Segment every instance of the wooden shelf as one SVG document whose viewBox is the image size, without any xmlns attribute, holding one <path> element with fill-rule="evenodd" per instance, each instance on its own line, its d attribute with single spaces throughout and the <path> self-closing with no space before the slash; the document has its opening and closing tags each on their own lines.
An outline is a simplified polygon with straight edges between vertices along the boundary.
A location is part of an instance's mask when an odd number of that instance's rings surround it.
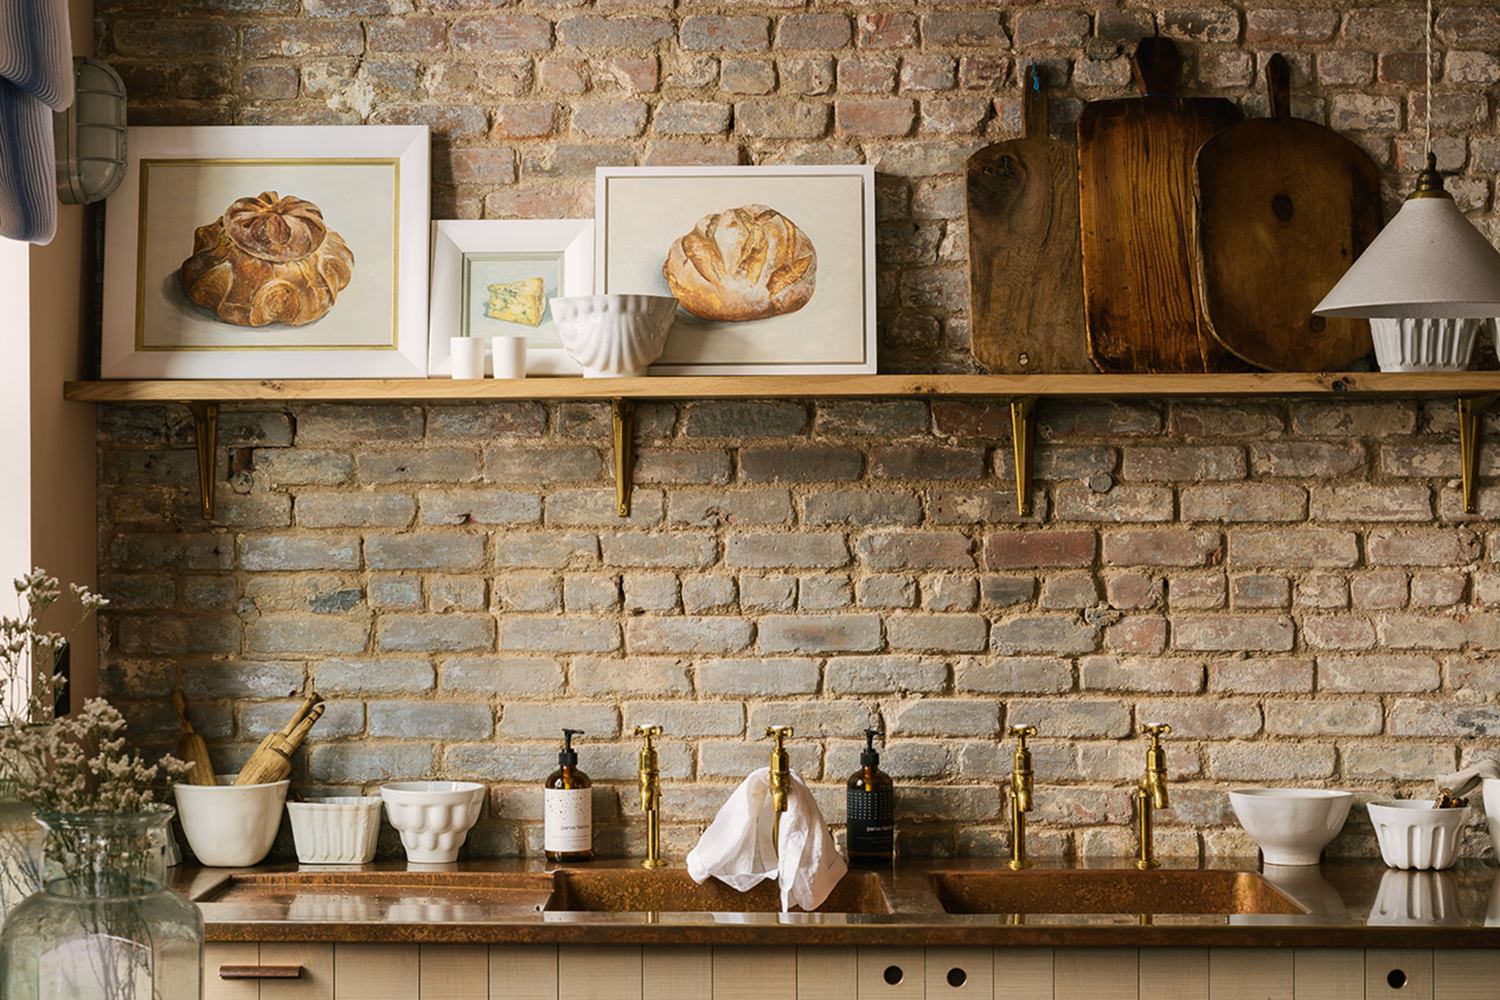
<svg viewBox="0 0 1500 1000">
<path fill-rule="evenodd" d="M 311 380 L 151 380 L 68 382 L 64 388 L 65 399 L 88 402 L 139 402 L 192 400 L 201 402 L 430 400 L 681 399 L 944 396 L 1117 397 L 1356 394 L 1461 396 L 1500 392 L 1500 371 L 1420 373 L 1270 373 L 1190 375 L 914 375 L 673 377 L 630 379 L 534 378 L 519 380 L 385 379 Z"/>
</svg>

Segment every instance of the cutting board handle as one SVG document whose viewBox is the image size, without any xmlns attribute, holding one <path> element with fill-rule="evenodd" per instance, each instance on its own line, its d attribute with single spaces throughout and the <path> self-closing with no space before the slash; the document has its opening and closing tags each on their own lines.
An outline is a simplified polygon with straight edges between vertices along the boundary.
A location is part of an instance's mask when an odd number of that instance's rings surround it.
<svg viewBox="0 0 1500 1000">
<path fill-rule="evenodd" d="M 1288 62 L 1281 54 L 1276 53 L 1268 61 L 1265 68 L 1265 75 L 1270 105 L 1270 111 L 1272 118 L 1283 120 L 1290 118 L 1290 68 Z"/>
<path fill-rule="evenodd" d="M 1046 138 L 1048 134 L 1049 101 L 1046 83 L 1046 73 L 1045 68 L 1033 62 L 1027 70 L 1023 97 L 1022 122 L 1022 137 L 1035 137 Z"/>
<path fill-rule="evenodd" d="M 1132 60 L 1132 64 L 1136 79 L 1144 95 L 1175 96 L 1177 80 L 1181 69 L 1181 58 L 1176 46 L 1170 39 L 1158 37 L 1141 38 Z"/>
</svg>

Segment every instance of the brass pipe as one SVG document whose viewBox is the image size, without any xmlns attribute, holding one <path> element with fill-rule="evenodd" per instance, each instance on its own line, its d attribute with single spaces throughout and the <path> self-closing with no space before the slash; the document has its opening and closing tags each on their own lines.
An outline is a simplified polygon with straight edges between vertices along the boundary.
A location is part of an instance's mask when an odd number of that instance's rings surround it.
<svg viewBox="0 0 1500 1000">
<path fill-rule="evenodd" d="M 1031 754 L 1026 744 L 1027 737 L 1036 735 L 1037 729 L 1033 726 L 1012 727 L 1009 728 L 1009 734 L 1018 738 L 1018 745 L 1013 758 L 1013 769 L 1010 784 L 1010 813 L 1012 834 L 1011 851 L 1008 867 L 1013 870 L 1020 870 L 1032 864 L 1026 857 L 1025 834 L 1025 813 L 1033 809 L 1033 775 Z"/>
<path fill-rule="evenodd" d="M 775 742 L 770 754 L 769 777 L 773 808 L 773 841 L 779 854 L 779 818 L 787 809 L 790 786 L 790 774 L 789 757 L 784 746 L 784 740 L 794 735 L 794 728 L 790 726 L 768 726 L 765 731 L 765 736 L 774 738 Z"/>
<path fill-rule="evenodd" d="M 1137 820 L 1138 850 L 1135 866 L 1142 871 L 1160 866 L 1154 855 L 1153 835 L 1154 829 L 1152 809 L 1165 809 L 1169 804 L 1164 751 L 1160 743 L 1161 736 L 1171 732 L 1170 725 L 1153 725 L 1141 724 L 1139 733 L 1150 736 L 1151 743 L 1148 748 L 1146 772 L 1133 795 Z"/>
<path fill-rule="evenodd" d="M 660 854 L 660 831 L 659 827 L 660 791 L 658 756 L 651 740 L 664 734 L 660 725 L 634 727 L 633 735 L 645 738 L 638 759 L 638 776 L 642 809 L 646 816 L 647 828 L 647 856 L 642 862 L 642 868 L 657 869 L 666 865 Z"/>
</svg>

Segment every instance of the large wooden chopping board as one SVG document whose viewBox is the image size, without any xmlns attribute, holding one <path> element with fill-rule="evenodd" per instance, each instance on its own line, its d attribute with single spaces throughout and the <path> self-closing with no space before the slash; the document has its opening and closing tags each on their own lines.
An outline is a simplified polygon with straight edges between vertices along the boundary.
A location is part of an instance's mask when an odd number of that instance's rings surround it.
<svg viewBox="0 0 1500 1000">
<path fill-rule="evenodd" d="M 1042 70 L 1033 63 L 1027 73 L 1023 105 L 1023 137 L 983 147 L 969 157 L 965 169 L 970 275 L 970 349 L 979 363 L 992 373 L 1092 373 L 1083 318 L 1083 293 L 1078 221 L 1077 155 L 1073 144 L 1048 138 L 1048 99 Z"/>
<path fill-rule="evenodd" d="M 1168 39 L 1142 39 L 1133 62 L 1144 97 L 1087 103 L 1079 119 L 1081 245 L 1087 328 L 1091 357 L 1106 372 L 1182 373 L 1244 370 L 1246 366 L 1215 340 L 1200 317 L 1192 261 L 1192 160 L 1205 140 L 1240 117 L 1234 105 L 1225 99 L 1179 98 L 1173 95 L 1181 59 Z"/>
<path fill-rule="evenodd" d="M 1196 171 L 1196 275 L 1211 334 L 1228 350 L 1252 364 L 1278 371 L 1344 371 L 1373 349 L 1368 320 L 1313 316 L 1312 311 L 1379 231 L 1382 218 L 1378 167 L 1359 146 L 1320 124 L 1290 117 L 1289 67 L 1278 54 L 1265 67 L 1272 117 L 1236 123 L 1208 140 L 1198 153 Z"/>
</svg>

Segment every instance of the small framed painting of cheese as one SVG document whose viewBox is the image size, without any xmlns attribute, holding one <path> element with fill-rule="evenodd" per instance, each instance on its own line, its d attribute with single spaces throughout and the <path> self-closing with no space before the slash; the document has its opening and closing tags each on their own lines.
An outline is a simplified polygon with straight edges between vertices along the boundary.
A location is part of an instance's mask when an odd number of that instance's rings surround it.
<svg viewBox="0 0 1500 1000">
<path fill-rule="evenodd" d="M 679 306 L 661 357 L 649 370 L 656 375 L 865 374 L 876 369 L 874 172 L 871 166 L 666 167 L 597 168 L 596 173 L 596 292 L 675 296 Z"/>
<path fill-rule="evenodd" d="M 551 297 L 592 294 L 594 226 L 590 220 L 455 220 L 434 222 L 432 292 L 429 341 L 429 376 L 440 377 L 450 374 L 449 339 L 455 336 L 477 337 L 520 336 L 527 340 L 527 375 L 581 375 L 581 368 L 564 351 L 549 304 Z"/>
</svg>

